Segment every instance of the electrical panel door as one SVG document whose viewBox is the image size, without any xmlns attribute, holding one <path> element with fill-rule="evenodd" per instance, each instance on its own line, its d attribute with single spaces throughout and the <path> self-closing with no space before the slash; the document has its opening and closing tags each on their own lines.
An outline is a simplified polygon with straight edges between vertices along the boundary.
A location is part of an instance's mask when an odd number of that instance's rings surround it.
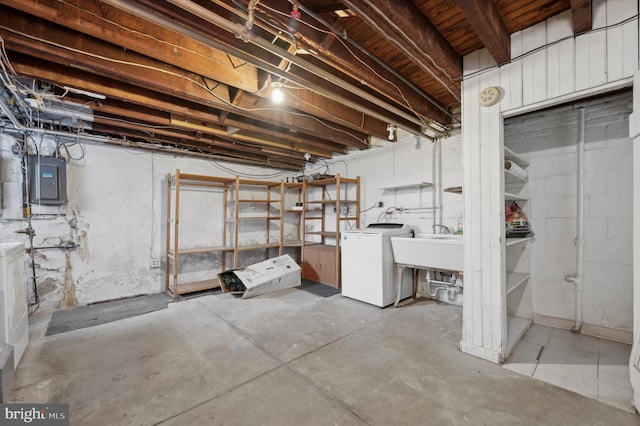
<svg viewBox="0 0 640 426">
<path fill-rule="evenodd" d="M 43 205 L 61 205 L 66 203 L 66 164 L 65 159 L 61 158 L 37 156 L 31 154 L 28 158 L 29 182 L 29 191 L 31 203 Z"/>
</svg>

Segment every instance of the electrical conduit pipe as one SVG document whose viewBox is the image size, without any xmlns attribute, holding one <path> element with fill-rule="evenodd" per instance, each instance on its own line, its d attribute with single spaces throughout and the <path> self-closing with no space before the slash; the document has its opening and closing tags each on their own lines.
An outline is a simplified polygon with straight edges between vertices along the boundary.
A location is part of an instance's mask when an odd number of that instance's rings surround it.
<svg viewBox="0 0 640 426">
<path fill-rule="evenodd" d="M 576 248 L 576 253 L 575 274 L 565 276 L 565 281 L 570 282 L 575 285 L 575 324 L 571 331 L 576 333 L 580 332 L 582 325 L 582 304 L 583 282 L 584 239 L 584 154 L 585 132 L 585 107 L 578 108 L 578 134 L 577 151 L 576 155 L 577 159 L 577 201 L 576 224 L 576 236 L 574 241 Z"/>
</svg>

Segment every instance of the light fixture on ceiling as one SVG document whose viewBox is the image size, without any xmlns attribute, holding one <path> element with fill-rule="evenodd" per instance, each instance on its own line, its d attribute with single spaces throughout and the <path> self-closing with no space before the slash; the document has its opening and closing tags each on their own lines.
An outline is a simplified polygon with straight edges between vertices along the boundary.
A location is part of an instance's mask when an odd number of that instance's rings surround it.
<svg viewBox="0 0 640 426">
<path fill-rule="evenodd" d="M 397 127 L 393 125 L 389 124 L 386 129 L 389 133 L 388 138 L 391 142 L 392 141 L 395 139 L 397 130 Z"/>
<path fill-rule="evenodd" d="M 284 94 L 282 90 L 283 86 L 281 82 L 272 82 L 271 85 L 272 89 L 271 94 L 271 98 L 274 103 L 282 103 L 284 99 Z"/>
</svg>

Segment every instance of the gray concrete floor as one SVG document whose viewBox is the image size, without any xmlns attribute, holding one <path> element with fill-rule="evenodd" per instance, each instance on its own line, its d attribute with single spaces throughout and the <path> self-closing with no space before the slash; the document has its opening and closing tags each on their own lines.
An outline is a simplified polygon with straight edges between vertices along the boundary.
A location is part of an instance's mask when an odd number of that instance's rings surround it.
<svg viewBox="0 0 640 426">
<path fill-rule="evenodd" d="M 40 314 L 31 318 L 31 342 L 18 369 L 11 402 L 69 402 L 72 425 L 420 425 L 639 425 L 640 417 L 597 401 L 514 372 L 458 351 L 461 328 L 461 308 L 424 301 L 397 309 L 382 309 L 336 295 L 325 299 L 294 288 L 258 298 L 242 300 L 229 295 L 207 296 L 171 304 L 169 309 L 80 330 L 44 337 L 49 316 Z"/>
</svg>

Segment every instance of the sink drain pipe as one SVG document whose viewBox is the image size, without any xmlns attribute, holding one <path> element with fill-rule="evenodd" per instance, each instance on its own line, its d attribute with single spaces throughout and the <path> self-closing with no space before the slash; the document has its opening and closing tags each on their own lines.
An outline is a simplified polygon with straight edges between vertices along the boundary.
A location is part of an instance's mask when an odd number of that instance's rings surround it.
<svg viewBox="0 0 640 426">
<path fill-rule="evenodd" d="M 450 300 L 454 299 L 456 294 L 461 291 L 461 286 L 457 284 L 457 273 L 453 272 L 449 281 L 437 280 L 431 278 L 431 270 L 427 270 L 426 274 L 427 292 L 428 295 L 433 298 L 437 298 L 438 292 L 443 291 L 447 292 Z M 435 285 L 436 287 L 432 289 L 432 285 Z"/>
<path fill-rule="evenodd" d="M 578 108 L 578 136 L 577 151 L 576 155 L 577 159 L 577 201 L 576 224 L 576 236 L 574 242 L 576 249 L 576 255 L 575 274 L 565 276 L 565 281 L 572 283 L 575 287 L 575 324 L 571 331 L 575 333 L 579 333 L 582 326 L 582 309 L 583 275 L 584 243 L 584 162 L 585 126 L 585 107 Z"/>
</svg>

